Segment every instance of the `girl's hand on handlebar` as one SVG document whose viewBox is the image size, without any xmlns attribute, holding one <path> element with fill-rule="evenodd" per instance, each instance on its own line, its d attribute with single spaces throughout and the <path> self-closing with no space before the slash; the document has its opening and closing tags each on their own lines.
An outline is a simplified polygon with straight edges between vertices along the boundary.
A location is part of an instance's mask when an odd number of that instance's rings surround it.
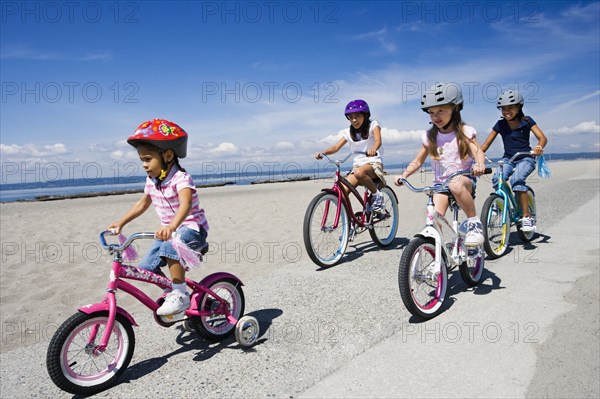
<svg viewBox="0 0 600 399">
<path fill-rule="evenodd" d="M 544 151 L 542 146 L 538 145 L 532 149 L 532 154 L 538 156 L 539 156 L 543 155 Z"/>
<path fill-rule="evenodd" d="M 315 154 L 315 158 L 318 160 L 322 159 L 323 157 L 322 153 L 319 153 L 319 152 Z"/>
<path fill-rule="evenodd" d="M 373 157 L 378 155 L 377 151 L 372 149 L 368 149 L 370 150 L 367 150 L 366 155 L 370 157 Z"/>
<path fill-rule="evenodd" d="M 403 184 L 403 180 L 405 179 L 403 175 L 399 175 L 401 176 L 395 176 L 394 179 L 394 184 L 397 186 L 402 186 Z"/>
<path fill-rule="evenodd" d="M 480 176 L 484 174 L 485 172 L 485 164 L 483 163 L 476 162 L 475 164 L 474 162 L 472 169 L 474 177 L 475 176 Z"/>
<path fill-rule="evenodd" d="M 113 223 L 109 225 L 106 230 L 107 230 L 111 231 L 113 235 L 118 235 L 121 231 L 122 226 L 116 223 Z"/>
<path fill-rule="evenodd" d="M 167 226 L 163 226 L 156 230 L 155 233 L 155 237 L 158 239 L 165 241 L 169 240 L 171 238 L 172 234 L 175 230 Z"/>
</svg>

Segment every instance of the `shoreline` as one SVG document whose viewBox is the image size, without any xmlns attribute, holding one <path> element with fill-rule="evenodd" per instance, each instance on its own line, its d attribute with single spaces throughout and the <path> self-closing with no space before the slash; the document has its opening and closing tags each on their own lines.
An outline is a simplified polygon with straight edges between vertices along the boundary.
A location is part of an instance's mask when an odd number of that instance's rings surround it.
<svg viewBox="0 0 600 399">
<path fill-rule="evenodd" d="M 27 199 L 19 199 L 11 201 L 0 201 L 1 204 L 16 203 L 31 203 L 62 200 L 86 198 L 104 197 L 120 195 L 143 193 L 143 189 L 127 189 L 123 190 L 97 191 L 92 191 L 60 195 L 42 195 Z M 271 179 L 250 181 L 249 185 L 255 185 L 277 183 L 296 182 L 300 181 L 319 180 L 308 176 L 303 176 L 303 177 L 284 179 Z M 229 186 L 245 186 L 232 181 L 223 182 L 206 184 L 199 184 L 194 187 L 198 188 L 209 188 Z"/>
<path fill-rule="evenodd" d="M 111 196 L 142 193 L 144 188 L 139 189 L 122 189 L 103 191 L 87 191 L 61 195 L 62 194 L 55 194 L 39 195 L 32 198 L 9 200 L 0 200 L 0 204 L 17 203 L 31 203 L 86 198 L 107 197 Z M 294 182 L 316 180 L 326 179 L 326 177 L 316 177 L 308 175 L 284 179 L 274 179 L 254 180 L 247 183 L 241 184 L 235 181 L 229 181 L 201 184 L 197 184 L 195 188 L 209 188 L 229 186 L 238 186 L 270 184 L 277 183 Z M 600 152 L 579 153 L 580 157 L 572 159 L 553 159 L 552 154 L 548 154 L 547 162 L 550 166 L 555 163 L 585 161 L 587 160 L 600 159 Z M 394 171 L 398 170 L 399 165 L 390 165 L 389 170 Z M 423 167 L 420 173 L 427 173 L 431 171 L 429 168 Z M 7 193 L 18 190 L 6 190 Z M 391 175 L 396 173 L 386 173 L 386 175 Z"/>
</svg>

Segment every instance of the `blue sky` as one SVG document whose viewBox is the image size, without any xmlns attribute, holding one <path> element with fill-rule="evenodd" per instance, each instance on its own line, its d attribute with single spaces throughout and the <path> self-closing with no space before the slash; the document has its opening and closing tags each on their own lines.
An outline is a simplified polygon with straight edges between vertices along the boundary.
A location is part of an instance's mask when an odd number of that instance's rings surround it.
<svg viewBox="0 0 600 399">
<path fill-rule="evenodd" d="M 418 108 L 421 91 L 435 83 L 448 81 L 460 84 L 466 97 L 463 118 L 477 129 L 481 143 L 500 116 L 494 105 L 500 91 L 518 87 L 525 96 L 525 113 L 532 116 L 549 138 L 547 153 L 600 151 L 600 3 L 567 1 L 475 2 L 314 2 L 282 1 L 232 2 L 210 1 L 184 2 L 138 1 L 110 2 L 38 2 L 2 1 L 0 46 L 1 100 L 0 143 L 2 182 L 46 180 L 75 177 L 107 177 L 142 174 L 135 151 L 124 141 L 141 122 L 158 116 L 180 124 L 190 135 L 188 157 L 181 164 L 193 173 L 243 170 L 248 167 L 273 169 L 316 165 L 312 155 L 337 141 L 339 134 L 348 124 L 342 113 L 347 101 L 360 97 L 370 104 L 373 118 L 382 124 L 386 165 L 410 161 L 419 147 L 419 137 L 429 125 L 427 116 Z M 488 152 L 494 157 L 502 153 L 500 138 Z"/>
</svg>

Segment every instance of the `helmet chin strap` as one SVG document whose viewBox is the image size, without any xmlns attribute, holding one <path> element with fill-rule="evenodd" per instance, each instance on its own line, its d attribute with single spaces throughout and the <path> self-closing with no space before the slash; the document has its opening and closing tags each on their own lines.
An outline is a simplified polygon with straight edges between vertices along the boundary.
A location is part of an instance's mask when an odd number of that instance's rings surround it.
<svg viewBox="0 0 600 399">
<path fill-rule="evenodd" d="M 164 181 L 167 176 L 167 172 L 169 165 L 173 162 L 175 158 L 171 159 L 172 160 L 168 162 L 167 163 L 161 153 L 161 155 L 162 163 L 160 175 L 156 178 L 156 180 L 155 184 L 156 188 L 160 188 L 162 181 Z"/>
</svg>

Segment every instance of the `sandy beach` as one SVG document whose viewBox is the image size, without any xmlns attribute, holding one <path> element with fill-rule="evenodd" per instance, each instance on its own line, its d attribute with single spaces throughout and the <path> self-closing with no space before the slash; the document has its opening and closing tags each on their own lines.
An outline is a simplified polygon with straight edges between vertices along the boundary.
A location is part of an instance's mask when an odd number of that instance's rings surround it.
<svg viewBox="0 0 600 399">
<path fill-rule="evenodd" d="M 241 350 L 233 339 L 213 345 L 176 327 L 166 329 L 156 325 L 147 309 L 129 297 L 119 296 L 119 304 L 130 311 L 140 325 L 136 330 L 137 348 L 122 383 L 96 397 L 383 397 L 442 397 L 465 396 L 490 397 L 599 397 L 599 262 L 598 209 L 600 160 L 551 162 L 552 179 L 529 178 L 537 197 L 540 235 L 530 244 L 523 245 L 512 228 L 511 251 L 499 260 L 486 262 L 487 275 L 482 289 L 469 290 L 456 275 L 452 280 L 452 306 L 432 322 L 415 324 L 401 302 L 396 277 L 401 251 L 424 224 L 425 196 L 394 186 L 400 205 L 400 224 L 394 244 L 385 250 L 378 249 L 364 232 L 350 246 L 344 263 L 322 271 L 307 257 L 302 238 L 302 222 L 308 203 L 323 188 L 331 186 L 331 180 L 204 188 L 198 191 L 208 218 L 210 250 L 201 269 L 189 272 L 195 280 L 215 271 L 229 271 L 245 282 L 246 312 L 259 318 L 262 330 L 261 344 L 248 351 Z M 108 277 L 110 257 L 99 246 L 97 234 L 127 211 L 140 194 L 127 195 L 54 201 L 0 204 L 1 251 L 0 302 L 2 324 L 0 397 L 18 398 L 33 397 L 72 397 L 54 386 L 45 370 L 46 348 L 57 327 L 81 306 L 101 300 Z M 484 342 L 435 342 L 425 339 L 399 342 L 412 327 L 459 325 L 496 322 L 503 330 L 503 339 L 495 345 Z M 445 350 L 437 362 L 453 372 L 434 390 L 419 391 L 410 363 L 418 367 L 419 347 L 421 355 L 433 347 Z M 157 229 L 157 217 L 152 209 L 126 227 L 125 234 Z M 491 178 L 481 178 L 478 184 L 476 201 L 478 212 L 491 189 Z M 580 211 L 583 225 L 570 230 L 565 227 Z M 429 174 L 418 174 L 410 179 L 415 185 L 430 180 Z M 345 373 L 360 372 L 363 376 L 353 383 Z M 390 346 L 398 349 L 398 357 L 386 359 Z M 471 358 L 471 363 L 457 366 L 457 360 Z M 473 370 L 481 370 L 479 378 L 468 377 Z M 529 332 L 536 342 L 523 343 Z M 461 387 L 463 378 L 470 378 L 469 387 Z"/>
</svg>

